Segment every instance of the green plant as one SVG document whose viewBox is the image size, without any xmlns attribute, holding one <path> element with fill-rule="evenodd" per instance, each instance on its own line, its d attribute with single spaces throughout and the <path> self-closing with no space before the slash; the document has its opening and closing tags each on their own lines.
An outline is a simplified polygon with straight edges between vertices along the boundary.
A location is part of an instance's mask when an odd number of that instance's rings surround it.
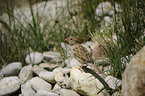
<svg viewBox="0 0 145 96">
<path fill-rule="evenodd" d="M 33 50 L 36 50 L 42 52 L 42 51 L 46 46 L 43 39 L 44 34 L 41 31 L 40 23 L 41 21 L 39 15 L 39 14 L 38 10 L 35 18 L 32 7 L 31 2 L 30 3 L 30 7 L 32 19 L 32 24 L 31 22 L 27 22 L 27 17 L 23 23 L 18 19 L 20 18 L 16 18 L 15 15 L 13 8 L 7 10 L 7 13 L 3 15 L 7 18 L 8 16 L 8 22 L 7 22 L 2 19 L 0 19 L 0 23 L 1 23 L 3 29 L 1 30 L 0 35 L 1 37 L 0 42 L 1 49 L 0 56 L 1 56 L 0 60 L 1 64 L 7 64 L 11 62 L 17 61 L 25 63 L 24 62 L 25 56 L 29 50 L 30 46 Z M 22 14 L 25 18 L 25 13 L 24 15 L 22 11 L 21 16 Z M 41 49 L 40 47 L 41 45 Z"/>
<path fill-rule="evenodd" d="M 2 29 L 0 33 L 1 38 L 0 41 L 1 48 L 0 55 L 1 56 L 0 61 L 3 66 L 4 63 L 7 64 L 11 62 L 18 61 L 25 63 L 25 56 L 31 51 L 28 49 L 32 49 L 32 51 L 36 51 L 43 52 L 49 50 L 55 50 L 60 51 L 63 56 L 64 51 L 61 48 L 61 42 L 64 42 L 64 39 L 71 35 L 79 37 L 81 37 L 82 41 L 86 41 L 86 38 L 88 38 L 87 41 L 90 37 L 87 29 L 89 28 L 90 29 L 93 25 L 85 19 L 81 18 L 80 9 L 76 11 L 75 7 L 80 7 L 80 5 L 78 4 L 73 4 L 73 1 L 71 1 L 67 0 L 67 10 L 65 6 L 60 7 L 60 5 L 57 5 L 58 3 L 56 2 L 56 6 L 55 11 L 56 11 L 55 16 L 57 17 L 51 17 L 50 14 L 48 18 L 44 17 L 43 15 L 44 11 L 47 6 L 47 1 L 44 5 L 43 8 L 43 12 L 40 13 L 39 9 L 36 4 L 36 9 L 34 12 L 33 6 L 31 0 L 30 1 L 30 10 L 28 8 L 28 15 L 30 11 L 30 15 L 31 19 L 29 19 L 23 11 L 23 10 L 19 9 L 20 13 L 15 13 L 14 9 L 12 8 L 8 9 L 6 15 L 5 13 L 5 17 L 9 17 L 10 18 L 6 21 L 1 18 L 0 20 L 1 26 L 2 24 Z M 72 13 L 76 12 L 79 14 L 74 14 Z M 45 23 L 44 21 L 45 18 Z"/>
<path fill-rule="evenodd" d="M 120 79 L 122 79 L 122 74 L 124 71 L 126 67 L 126 66 L 130 61 L 132 55 L 133 55 L 141 49 L 143 45 L 144 27 L 143 27 L 145 23 L 144 22 L 145 15 L 144 17 L 143 13 L 144 15 L 144 11 L 142 8 L 144 5 L 143 1 L 133 0 L 134 1 L 129 0 L 122 2 L 121 3 L 121 7 L 123 11 L 122 13 L 116 13 L 116 11 L 114 8 L 115 13 L 114 20 L 114 26 L 108 28 L 106 26 L 102 33 L 99 31 L 97 35 L 98 35 L 96 39 L 99 43 L 102 49 L 106 55 L 111 66 L 110 67 L 110 75 L 111 75 Z M 114 34 L 117 36 L 117 40 L 112 39 L 112 35 Z M 112 2 L 114 5 L 115 7 L 115 2 Z M 99 38 L 101 38 L 102 41 L 101 42 Z M 128 3 L 131 2 L 133 3 Z"/>
</svg>

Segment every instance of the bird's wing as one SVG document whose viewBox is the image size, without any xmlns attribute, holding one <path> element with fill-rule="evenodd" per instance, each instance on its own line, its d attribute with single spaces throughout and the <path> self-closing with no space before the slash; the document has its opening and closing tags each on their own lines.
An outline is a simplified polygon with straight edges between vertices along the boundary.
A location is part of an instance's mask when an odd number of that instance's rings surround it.
<svg viewBox="0 0 145 96">
<path fill-rule="evenodd" d="M 79 44 L 76 44 L 72 46 L 72 50 L 75 58 L 82 62 L 83 61 L 85 63 L 94 63 L 92 58 L 90 54 L 87 50 L 86 48 Z"/>
</svg>

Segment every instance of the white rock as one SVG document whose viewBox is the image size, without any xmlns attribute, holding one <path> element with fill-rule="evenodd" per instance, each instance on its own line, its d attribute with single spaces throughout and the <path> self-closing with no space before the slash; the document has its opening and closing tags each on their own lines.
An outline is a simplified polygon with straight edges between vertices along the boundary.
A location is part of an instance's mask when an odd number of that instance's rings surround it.
<svg viewBox="0 0 145 96">
<path fill-rule="evenodd" d="M 110 15 L 114 15 L 114 10 L 112 10 L 107 14 Z"/>
<path fill-rule="evenodd" d="M 61 87 L 56 83 L 53 88 L 53 90 L 61 89 Z"/>
<path fill-rule="evenodd" d="M 112 23 L 112 21 L 110 17 L 109 16 L 105 16 L 104 19 L 105 22 L 108 23 Z"/>
<path fill-rule="evenodd" d="M 56 73 L 52 72 L 47 71 L 49 72 L 43 72 L 43 71 L 39 73 L 39 77 L 51 83 L 55 83 L 55 74 Z"/>
<path fill-rule="evenodd" d="M 65 55 L 68 57 L 73 56 L 73 54 L 71 50 L 71 46 L 62 42 L 61 45 L 61 46 L 66 53 Z"/>
<path fill-rule="evenodd" d="M 65 86 L 65 76 L 64 78 L 62 70 L 58 69 L 56 69 L 55 72 L 55 81 L 56 81 L 58 85 L 63 86 Z"/>
<path fill-rule="evenodd" d="M 113 24 L 113 22 L 109 16 L 105 16 L 103 21 L 102 21 L 101 25 L 104 26 L 104 23 L 106 27 L 111 26 L 109 25 Z"/>
<path fill-rule="evenodd" d="M 40 90 L 50 91 L 52 87 L 52 85 L 42 79 L 38 77 L 35 77 L 31 79 L 30 82 L 31 85 L 33 89 L 37 91 Z"/>
<path fill-rule="evenodd" d="M 42 90 L 39 90 L 36 95 L 37 96 L 59 96 L 59 95 L 55 93 Z"/>
<path fill-rule="evenodd" d="M 103 2 L 99 4 L 96 10 L 96 15 L 99 16 L 103 16 L 103 13 L 105 15 L 110 11 L 112 10 L 112 6 L 110 2 Z"/>
<path fill-rule="evenodd" d="M 123 12 L 123 10 L 122 10 L 120 5 L 116 3 L 115 6 L 116 11 L 119 12 Z"/>
<path fill-rule="evenodd" d="M 74 58 L 69 58 L 65 60 L 65 62 L 66 66 L 71 68 L 75 66 L 81 66 L 81 64 L 78 60 L 73 57 Z"/>
<path fill-rule="evenodd" d="M 31 64 L 36 64 L 40 63 L 43 59 L 43 54 L 39 52 L 31 52 L 31 53 L 27 55 L 25 59 L 26 61 L 26 63 Z"/>
<path fill-rule="evenodd" d="M 61 89 L 60 92 L 60 96 L 81 96 L 75 92 L 76 91 L 65 89 Z"/>
<path fill-rule="evenodd" d="M 55 80 L 57 83 L 59 85 L 64 88 L 67 88 L 65 87 L 69 88 L 70 86 L 70 80 L 67 75 L 63 73 L 61 69 L 56 69 L 55 72 Z"/>
<path fill-rule="evenodd" d="M 83 95 L 88 96 L 108 96 L 106 92 L 102 93 L 102 92 L 98 94 L 97 94 L 103 86 L 100 82 L 100 81 L 90 74 L 88 73 L 83 72 L 83 70 L 78 66 L 76 66 L 72 68 L 70 74 L 71 78 L 70 76 L 71 82 L 71 86 L 74 90 Z M 107 95 L 104 95 L 105 94 Z"/>
<path fill-rule="evenodd" d="M 66 67 L 62 68 L 63 67 L 59 67 L 57 68 L 56 68 L 52 71 L 54 72 L 58 69 L 59 69 L 64 73 L 62 74 L 66 74 L 70 73 L 70 71 L 71 69 Z"/>
<path fill-rule="evenodd" d="M 60 90 L 63 89 L 56 83 L 52 91 L 53 92 L 57 94 L 60 94 Z"/>
<path fill-rule="evenodd" d="M 40 72 L 48 72 L 48 71 L 40 67 L 33 67 L 32 70 L 35 74 L 39 75 Z"/>
<path fill-rule="evenodd" d="M 22 63 L 18 62 L 14 62 L 9 64 L 5 67 L 3 69 L 2 67 L 1 73 L 5 76 L 13 76 L 18 75 L 22 67 Z"/>
<path fill-rule="evenodd" d="M 32 79 L 33 76 L 32 67 L 31 65 L 27 66 L 26 66 L 21 69 L 19 76 L 21 84 L 22 84 L 31 79 Z"/>
<path fill-rule="evenodd" d="M 63 60 L 64 59 L 58 58 L 54 59 L 52 59 L 48 62 L 50 63 L 57 64 L 61 65 Z"/>
<path fill-rule="evenodd" d="M 20 81 L 18 77 L 17 76 L 14 76 L 10 77 L 6 77 L 0 80 L 0 96 L 11 94 L 17 91 L 20 87 Z"/>
<path fill-rule="evenodd" d="M 57 67 L 59 67 L 59 65 L 57 64 L 46 63 L 42 63 L 38 65 L 40 66 L 38 67 L 50 69 L 51 70 Z"/>
<path fill-rule="evenodd" d="M 45 59 L 45 60 L 49 61 L 53 59 L 60 59 L 61 57 L 61 56 L 60 52 L 48 51 L 47 52 L 43 52 L 43 56 Z"/>
<path fill-rule="evenodd" d="M 136 53 L 137 54 L 133 56 L 130 62 L 126 68 L 123 74 L 122 81 L 122 85 L 121 96 L 145 96 L 145 45 L 141 50 Z"/>
<path fill-rule="evenodd" d="M 36 94 L 34 90 L 32 88 L 30 84 L 30 81 L 25 82 L 27 83 L 21 85 L 21 91 L 23 96 L 36 96 Z"/>
<path fill-rule="evenodd" d="M 112 76 L 107 76 L 105 79 L 105 80 L 108 84 L 110 88 L 115 89 L 121 85 L 121 80 L 118 79 Z"/>
</svg>

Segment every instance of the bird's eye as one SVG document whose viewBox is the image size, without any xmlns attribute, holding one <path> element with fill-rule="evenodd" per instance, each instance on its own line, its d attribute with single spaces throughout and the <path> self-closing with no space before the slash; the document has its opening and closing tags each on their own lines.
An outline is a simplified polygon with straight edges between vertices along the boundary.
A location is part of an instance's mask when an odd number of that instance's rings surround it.
<svg viewBox="0 0 145 96">
<path fill-rule="evenodd" d="M 72 38 L 69 39 L 72 40 Z"/>
</svg>

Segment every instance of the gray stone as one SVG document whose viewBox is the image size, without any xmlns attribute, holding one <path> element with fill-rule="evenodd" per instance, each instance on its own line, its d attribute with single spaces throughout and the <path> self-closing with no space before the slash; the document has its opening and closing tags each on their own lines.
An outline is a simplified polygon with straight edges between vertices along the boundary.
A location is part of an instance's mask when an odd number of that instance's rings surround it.
<svg viewBox="0 0 145 96">
<path fill-rule="evenodd" d="M 43 54 L 39 52 L 31 52 L 31 53 L 27 55 L 25 59 L 26 61 L 26 63 L 31 64 L 36 64 L 40 63 L 43 59 Z"/>
<path fill-rule="evenodd" d="M 71 46 L 62 42 L 61 45 L 62 49 L 63 47 L 64 52 L 66 52 L 66 54 L 64 54 L 68 57 L 73 56 L 73 54 L 71 50 Z"/>
<path fill-rule="evenodd" d="M 21 69 L 19 76 L 21 83 L 22 84 L 31 79 L 32 79 L 33 76 L 32 67 L 31 65 L 27 66 L 26 66 Z"/>
<path fill-rule="evenodd" d="M 107 14 L 110 15 L 114 15 L 114 10 L 112 10 Z"/>
<path fill-rule="evenodd" d="M 50 69 L 51 70 L 57 67 L 59 67 L 59 65 L 58 64 L 46 63 L 42 63 L 38 65 L 40 66 L 38 67 Z"/>
<path fill-rule="evenodd" d="M 32 88 L 30 84 L 30 81 L 25 82 L 27 83 L 21 85 L 21 91 L 23 96 L 36 96 L 36 94 L 34 90 Z"/>
<path fill-rule="evenodd" d="M 59 95 L 55 93 L 42 90 L 39 90 L 36 95 L 37 96 L 59 96 Z"/>
<path fill-rule="evenodd" d="M 49 72 L 43 72 L 43 71 L 39 73 L 39 77 L 51 83 L 55 83 L 55 74 L 56 73 L 52 72 L 47 71 Z"/>
<path fill-rule="evenodd" d="M 101 24 L 104 28 L 104 25 L 107 27 L 113 24 L 113 22 L 109 16 L 105 16 L 103 21 L 102 22 Z"/>
<path fill-rule="evenodd" d="M 35 74 L 39 75 L 40 72 L 46 72 L 48 71 L 40 67 L 33 67 L 32 70 Z"/>
<path fill-rule="evenodd" d="M 81 96 L 79 94 L 72 90 L 65 89 L 61 89 L 60 92 L 60 96 Z"/>
<path fill-rule="evenodd" d="M 4 76 L 14 76 L 18 75 L 22 67 L 22 63 L 18 62 L 14 62 L 9 64 L 5 67 L 4 68 L 3 67 L 1 71 Z"/>
<path fill-rule="evenodd" d="M 121 96 L 145 96 L 145 46 L 133 56 L 130 62 L 126 68 L 123 74 L 122 81 L 122 85 Z"/>
<path fill-rule="evenodd" d="M 99 4 L 96 10 L 96 15 L 98 16 L 102 16 L 108 14 L 108 12 L 112 10 L 112 6 L 110 2 L 103 2 Z"/>
<path fill-rule="evenodd" d="M 116 3 L 115 6 L 115 10 L 118 12 L 123 12 L 123 10 L 122 10 L 120 5 Z"/>
<path fill-rule="evenodd" d="M 11 94 L 17 91 L 20 87 L 20 81 L 18 77 L 17 76 L 13 76 L 11 77 L 6 77 L 0 80 L 0 96 L 7 95 Z"/>
<path fill-rule="evenodd" d="M 48 62 L 51 61 L 51 63 L 57 63 L 62 62 L 61 55 L 59 52 L 47 51 L 48 52 L 44 52 L 43 55 L 44 59 Z"/>
<path fill-rule="evenodd" d="M 112 23 L 112 21 L 110 17 L 109 16 L 105 16 L 104 19 L 105 22 L 108 23 Z"/>
<path fill-rule="evenodd" d="M 30 82 L 30 83 L 32 87 L 35 91 L 41 90 L 50 91 L 52 89 L 52 85 L 42 79 L 38 77 L 35 77 L 31 79 Z"/>
<path fill-rule="evenodd" d="M 65 60 L 65 62 L 66 66 L 71 68 L 75 66 L 81 66 L 81 64 L 78 60 L 73 57 L 74 58 L 69 58 Z"/>
<path fill-rule="evenodd" d="M 53 59 L 48 62 L 51 63 L 61 65 L 63 61 L 63 59 Z"/>
</svg>

